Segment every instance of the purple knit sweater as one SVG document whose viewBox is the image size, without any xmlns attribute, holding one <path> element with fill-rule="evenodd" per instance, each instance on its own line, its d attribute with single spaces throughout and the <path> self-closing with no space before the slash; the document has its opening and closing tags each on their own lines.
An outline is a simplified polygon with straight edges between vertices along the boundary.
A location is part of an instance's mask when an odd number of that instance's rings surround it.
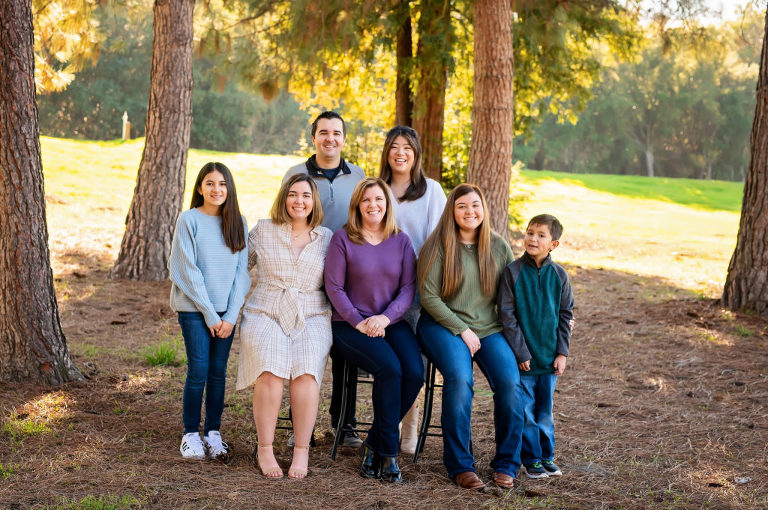
<svg viewBox="0 0 768 510">
<path fill-rule="evenodd" d="M 413 301 L 416 287 L 416 275 L 415 256 L 409 237 L 402 232 L 389 238 L 375 246 L 368 243 L 361 245 L 350 241 L 345 230 L 341 229 L 334 234 L 330 243 L 325 262 L 325 290 L 333 306 L 332 321 L 346 321 L 353 327 L 369 316 L 383 314 L 389 318 L 391 323 L 398 322 Z"/>
</svg>

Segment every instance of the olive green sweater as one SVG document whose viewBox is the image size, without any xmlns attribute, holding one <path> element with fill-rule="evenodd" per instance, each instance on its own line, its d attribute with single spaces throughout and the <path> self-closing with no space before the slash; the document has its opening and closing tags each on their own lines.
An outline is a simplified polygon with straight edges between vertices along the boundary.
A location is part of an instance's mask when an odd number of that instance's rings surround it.
<svg viewBox="0 0 768 510">
<path fill-rule="evenodd" d="M 496 297 L 498 286 L 498 277 L 492 296 L 484 295 L 481 286 L 477 250 L 475 244 L 469 248 L 460 243 L 463 275 L 462 281 L 456 293 L 445 300 L 441 298 L 443 254 L 442 249 L 438 252 L 437 257 L 419 290 L 422 307 L 428 313 L 441 325 L 455 335 L 459 334 L 469 328 L 481 338 L 502 331 L 496 305 Z M 497 275 L 501 275 L 503 268 L 515 259 L 511 247 L 498 235 L 492 232 L 491 247 L 497 268 Z M 418 264 L 425 263 L 424 258 L 419 257 Z"/>
</svg>

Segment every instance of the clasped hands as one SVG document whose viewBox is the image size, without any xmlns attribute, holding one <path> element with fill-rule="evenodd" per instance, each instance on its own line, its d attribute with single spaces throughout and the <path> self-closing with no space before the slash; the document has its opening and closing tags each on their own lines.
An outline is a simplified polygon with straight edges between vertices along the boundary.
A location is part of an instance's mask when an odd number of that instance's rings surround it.
<svg viewBox="0 0 768 510">
<path fill-rule="evenodd" d="M 385 329 L 390 323 L 389 318 L 382 314 L 368 317 L 356 325 L 355 328 L 362 333 L 370 337 L 385 337 Z"/>
<path fill-rule="evenodd" d="M 226 321 L 220 320 L 218 323 L 211 327 L 209 329 L 211 336 L 215 338 L 225 338 L 229 337 L 232 333 L 234 325 Z"/>
</svg>

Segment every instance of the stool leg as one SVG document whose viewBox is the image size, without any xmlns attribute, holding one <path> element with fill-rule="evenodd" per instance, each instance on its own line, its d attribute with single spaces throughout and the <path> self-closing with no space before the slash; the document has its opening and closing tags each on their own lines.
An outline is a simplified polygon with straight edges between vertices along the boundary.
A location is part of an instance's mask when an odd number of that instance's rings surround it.
<svg viewBox="0 0 768 510">
<path fill-rule="evenodd" d="M 348 387 L 347 382 L 349 370 L 349 365 L 345 359 L 344 363 L 343 380 L 341 396 L 340 412 L 338 421 L 335 430 L 334 442 L 331 454 L 332 461 L 336 459 L 337 450 L 340 440 L 342 428 L 344 427 L 344 420 L 346 415 L 347 403 L 347 389 Z"/>
<path fill-rule="evenodd" d="M 436 371 L 436 367 L 428 360 L 427 367 L 427 380 L 425 386 L 425 394 L 423 416 L 420 430 L 414 455 L 413 462 L 416 463 L 420 454 L 423 450 L 431 420 L 433 400 L 434 396 L 434 387 Z"/>
</svg>

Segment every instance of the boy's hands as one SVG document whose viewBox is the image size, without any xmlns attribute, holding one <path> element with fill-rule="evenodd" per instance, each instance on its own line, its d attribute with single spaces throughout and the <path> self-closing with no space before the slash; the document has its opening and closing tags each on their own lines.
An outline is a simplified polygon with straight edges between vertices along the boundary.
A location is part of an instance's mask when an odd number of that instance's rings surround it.
<svg viewBox="0 0 768 510">
<path fill-rule="evenodd" d="M 553 362 L 553 366 L 555 370 L 554 374 L 559 376 L 563 374 L 565 370 L 567 362 L 567 357 L 561 354 L 558 354 Z"/>
<path fill-rule="evenodd" d="M 529 360 L 522 363 L 518 363 L 518 366 L 519 370 L 524 371 L 530 371 L 530 360 Z"/>
</svg>

